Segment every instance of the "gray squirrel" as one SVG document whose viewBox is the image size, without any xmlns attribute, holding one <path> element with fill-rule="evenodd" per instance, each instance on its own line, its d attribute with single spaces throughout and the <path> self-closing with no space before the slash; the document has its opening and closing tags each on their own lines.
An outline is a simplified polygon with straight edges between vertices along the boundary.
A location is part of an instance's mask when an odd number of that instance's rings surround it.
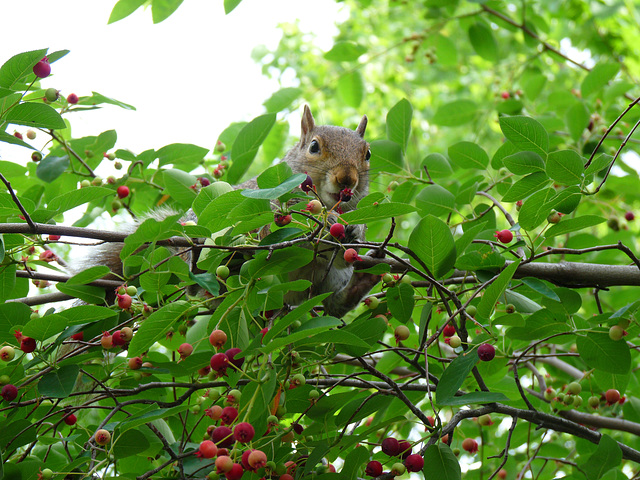
<svg viewBox="0 0 640 480">
<path fill-rule="evenodd" d="M 282 161 L 288 164 L 294 173 L 306 173 L 311 179 L 320 199 L 329 210 L 339 202 L 340 213 L 354 210 L 359 200 L 369 193 L 369 160 L 371 155 L 369 145 L 364 139 L 368 117 L 363 116 L 356 130 L 335 126 L 317 126 L 309 107 L 305 105 L 301 123 L 301 139 L 285 156 Z M 345 261 L 341 247 L 321 246 L 312 262 L 290 273 L 290 279 L 308 279 L 312 284 L 310 291 L 291 292 L 285 296 L 285 303 L 297 306 L 312 295 L 334 292 L 323 301 L 325 314 L 341 317 L 354 308 L 379 280 L 380 276 L 355 272 L 352 264 Z M 110 243 L 91 253 L 90 265 L 106 265 L 117 275 L 122 275 L 122 263 L 120 259 L 122 244 Z M 365 240 L 365 225 L 347 225 L 342 243 L 359 243 Z M 151 211 L 124 229 L 132 233 L 140 223 L 148 218 L 163 219 L 176 212 L 170 209 L 164 208 Z M 256 180 L 252 178 L 235 188 L 242 189 L 258 189 Z M 182 220 L 198 220 L 190 209 Z M 350 198 L 341 197 L 340 192 L 350 190 Z M 328 219 L 332 223 L 336 221 L 336 216 L 332 213 Z"/>
</svg>

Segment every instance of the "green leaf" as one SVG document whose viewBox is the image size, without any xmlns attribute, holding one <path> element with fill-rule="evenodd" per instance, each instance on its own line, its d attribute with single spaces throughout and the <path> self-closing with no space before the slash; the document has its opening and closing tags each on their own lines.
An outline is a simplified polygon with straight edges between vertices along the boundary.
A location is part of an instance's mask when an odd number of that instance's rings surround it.
<svg viewBox="0 0 640 480">
<path fill-rule="evenodd" d="M 191 186 L 195 184 L 197 180 L 195 176 L 189 174 L 182 170 L 176 169 L 167 169 L 162 172 L 166 192 L 183 208 L 186 209 L 191 206 L 197 194 Z"/>
<path fill-rule="evenodd" d="M 396 143 L 389 140 L 379 140 L 371 142 L 371 150 L 372 154 L 370 162 L 370 173 L 384 172 L 393 173 L 400 171 L 403 167 L 403 155 L 401 147 Z"/>
<path fill-rule="evenodd" d="M 606 85 L 611 80 L 614 78 L 620 69 L 619 63 L 599 63 L 590 71 L 584 79 L 581 85 L 581 95 L 585 98 L 596 92 Z"/>
<path fill-rule="evenodd" d="M 275 123 L 276 117 L 275 113 L 270 113 L 257 117 L 243 127 L 234 141 L 232 148 L 232 163 L 227 174 L 227 181 L 232 184 L 238 183 L 241 177 L 245 174 L 255 157 L 260 146 Z"/>
<path fill-rule="evenodd" d="M 518 149 L 524 151 L 531 151 L 537 153 L 545 158 L 549 147 L 549 142 L 548 133 L 540 123 L 531 117 L 521 116 L 502 116 L 499 119 L 501 129 L 506 138 Z"/>
<path fill-rule="evenodd" d="M 86 97 L 86 103 L 93 105 L 106 104 L 110 104 L 127 110 L 131 110 L 135 111 L 137 109 L 131 105 L 109 97 L 107 97 L 99 93 L 92 91 L 92 97 Z"/>
<path fill-rule="evenodd" d="M 449 228 L 444 222 L 432 215 L 428 215 L 420 220 L 410 236 L 408 246 L 427 267 L 436 278 L 440 278 L 451 269 L 454 265 L 456 257 L 456 249 L 454 240 Z"/>
<path fill-rule="evenodd" d="M 526 319 L 526 323 L 524 327 L 514 327 L 507 331 L 506 337 L 526 341 L 538 340 L 557 333 L 562 333 L 572 331 L 565 321 L 558 319 L 547 309 L 542 309 L 533 313 Z"/>
<path fill-rule="evenodd" d="M 24 102 L 17 105 L 6 112 L 2 120 L 12 124 L 23 125 L 35 128 L 58 129 L 65 129 L 66 125 L 63 119 L 57 111 L 48 105 L 41 103 Z"/>
<path fill-rule="evenodd" d="M 174 143 L 160 148 L 156 153 L 160 166 L 164 166 L 169 164 L 191 166 L 195 164 L 200 163 L 208 152 L 206 148 L 191 144 Z"/>
<path fill-rule="evenodd" d="M 449 162 L 445 156 L 441 154 L 437 153 L 433 153 L 424 158 L 422 162 L 422 166 L 426 167 L 429 174 L 432 178 L 447 178 L 452 175 L 453 171 Z"/>
<path fill-rule="evenodd" d="M 309 322 L 286 336 L 273 339 L 260 349 L 262 353 L 267 354 L 290 344 L 303 345 L 309 344 L 316 345 L 333 342 L 342 343 L 342 339 L 336 338 L 341 336 L 331 329 L 342 324 L 341 321 L 333 317 L 324 316 L 316 319 L 316 326 L 309 328 L 304 328 Z M 350 334 L 343 340 L 348 344 L 370 348 L 367 344 L 354 335 Z M 325 336 L 320 336 L 320 334 L 325 334 Z"/>
<path fill-rule="evenodd" d="M 545 164 L 543 159 L 536 153 L 528 151 L 522 151 L 508 156 L 503 159 L 504 166 L 516 175 L 525 175 L 545 171 Z"/>
<path fill-rule="evenodd" d="M 505 258 L 500 254 L 494 251 L 488 252 L 473 251 L 458 257 L 455 265 L 457 269 L 470 271 L 477 270 L 486 270 L 501 269 L 505 263 Z"/>
<path fill-rule="evenodd" d="M 552 226 L 545 232 L 545 238 L 551 238 L 554 236 L 562 235 L 600 224 L 606 221 L 606 219 L 595 215 L 586 215 L 569 219 L 564 219 L 559 223 Z"/>
<path fill-rule="evenodd" d="M 549 203 L 551 199 L 555 196 L 555 190 L 551 188 L 546 188 L 531 195 L 524 203 L 519 213 L 518 219 L 520 226 L 526 230 L 531 230 L 535 228 L 545 221 L 550 212 L 553 207 Z"/>
<path fill-rule="evenodd" d="M 368 351 L 382 339 L 388 327 L 384 319 L 380 317 L 372 318 L 361 318 L 354 321 L 340 331 L 346 331 L 360 339 L 369 346 L 365 348 L 360 348 L 349 345 L 344 345 L 335 348 L 341 352 L 356 357 L 364 355 Z"/>
<path fill-rule="evenodd" d="M 427 448 L 424 455 L 425 464 L 423 470 L 425 478 L 432 478 L 440 480 L 461 480 L 461 468 L 455 455 L 449 446 L 444 443 L 436 443 Z"/>
<path fill-rule="evenodd" d="M 362 76 L 359 71 L 352 71 L 354 72 L 347 73 L 343 75 L 338 79 L 337 90 L 339 97 L 349 106 L 357 109 L 360 105 L 364 96 L 364 82 Z"/>
<path fill-rule="evenodd" d="M 113 453 L 115 457 L 119 459 L 137 455 L 147 450 L 150 446 L 149 442 L 144 434 L 140 430 L 130 429 L 117 436 L 113 445 Z"/>
<path fill-rule="evenodd" d="M 585 170 L 585 175 L 595 174 L 608 167 L 608 166 L 614 158 L 607 154 L 602 154 L 597 156 Z"/>
<path fill-rule="evenodd" d="M 36 318 L 29 321 L 22 330 L 23 334 L 42 341 L 47 339 L 54 335 L 59 333 L 68 326 L 75 325 L 82 325 L 102 320 L 114 318 L 117 314 L 115 311 L 105 307 L 90 305 L 80 305 L 61 311 L 61 312 Z"/>
<path fill-rule="evenodd" d="M 151 0 L 152 17 L 154 25 L 165 20 L 174 13 L 177 8 L 182 4 L 183 0 Z"/>
<path fill-rule="evenodd" d="M 477 106 L 472 100 L 457 100 L 441 106 L 437 110 L 432 120 L 434 124 L 441 126 L 459 126 L 470 122 L 475 119 L 477 112 Z"/>
<path fill-rule="evenodd" d="M 540 280 L 532 277 L 526 277 L 521 279 L 522 282 L 530 288 L 546 297 L 559 302 L 561 301 L 557 294 L 550 288 L 547 284 Z"/>
<path fill-rule="evenodd" d="M 366 447 L 360 446 L 350 451 L 346 456 L 344 464 L 340 472 L 340 477 L 346 480 L 356 480 L 358 477 L 358 472 L 361 468 L 368 461 L 370 454 Z"/>
<path fill-rule="evenodd" d="M 242 0 L 224 0 L 224 4 L 225 14 L 229 14 L 232 11 L 240 4 Z"/>
<path fill-rule="evenodd" d="M 302 93 L 302 89 L 293 87 L 286 87 L 288 88 L 283 88 L 272 94 L 270 98 L 263 103 L 268 113 L 277 113 L 289 107 L 293 101 L 297 100 Z"/>
<path fill-rule="evenodd" d="M 69 278 L 66 283 L 68 285 L 73 285 L 86 284 L 91 282 L 102 278 L 110 272 L 110 270 L 107 266 L 103 265 L 97 265 L 84 270 L 77 274 Z"/>
<path fill-rule="evenodd" d="M 392 141 L 398 144 L 402 147 L 403 152 L 405 152 L 407 147 L 409 137 L 411 130 L 411 122 L 413 111 L 411 104 L 407 99 L 403 99 L 391 108 L 387 115 L 386 120 L 387 138 Z"/>
<path fill-rule="evenodd" d="M 341 215 L 342 219 L 349 224 L 366 224 L 378 220 L 382 220 L 407 214 L 416 211 L 416 208 L 410 205 L 402 203 L 389 202 L 375 205 L 371 205 L 353 210 Z"/>
<path fill-rule="evenodd" d="M 470 168 L 475 169 L 486 170 L 489 163 L 489 157 L 482 147 L 472 142 L 462 141 L 450 146 L 448 150 L 448 154 L 453 164 L 458 167 L 464 169 Z"/>
<path fill-rule="evenodd" d="M 389 288 L 386 297 L 388 307 L 393 316 L 403 323 L 407 323 L 410 319 L 412 315 L 414 306 L 414 289 L 409 285 L 401 283 L 399 285 Z"/>
<path fill-rule="evenodd" d="M 120 20 L 125 18 L 130 15 L 134 12 L 140 7 L 145 4 L 146 0 L 119 0 L 115 5 L 109 17 L 108 24 L 114 23 Z"/>
<path fill-rule="evenodd" d="M 95 201 L 108 195 L 113 195 L 114 193 L 113 189 L 92 186 L 65 192 L 51 199 L 48 204 L 48 208 L 56 212 L 56 214 L 62 213 L 89 202 Z"/>
<path fill-rule="evenodd" d="M 620 340 L 616 341 L 611 339 L 607 332 L 590 332 L 585 336 L 579 335 L 576 342 L 579 354 L 582 359 L 589 367 L 599 369 L 609 373 L 622 374 L 629 372 L 631 365 L 631 357 L 629 348 L 625 340 Z"/>
<path fill-rule="evenodd" d="M 490 28 L 486 24 L 478 22 L 470 26 L 468 33 L 470 42 L 475 52 L 483 58 L 492 62 L 496 62 L 498 59 L 498 44 Z"/>
<path fill-rule="evenodd" d="M 476 349 L 472 349 L 465 352 L 457 356 L 444 371 L 437 386 L 436 393 L 436 404 L 443 405 L 454 398 L 456 393 L 460 388 L 475 365 L 479 362 L 479 358 Z"/>
<path fill-rule="evenodd" d="M 0 68 L 0 87 L 11 89 L 17 83 L 28 75 L 32 75 L 35 64 L 46 56 L 48 48 L 16 54 L 3 64 Z"/>
<path fill-rule="evenodd" d="M 7 302 L 0 304 L 0 342 L 5 343 L 14 343 L 15 339 L 13 335 L 16 326 L 25 325 L 29 320 L 31 313 L 31 309 L 25 304 L 18 302 Z M 13 273 L 10 268 L 5 268 L 2 273 L 11 273 L 15 280 L 15 265 Z"/>
<path fill-rule="evenodd" d="M 451 192 L 437 184 L 427 185 L 420 191 L 415 200 L 416 205 L 421 211 L 421 215 L 425 215 L 429 214 L 440 217 L 450 215 L 451 213 L 455 213 L 455 198 Z"/>
<path fill-rule="evenodd" d="M 553 152 L 548 155 L 546 166 L 546 172 L 550 178 L 563 185 L 576 185 L 582 182 L 584 167 L 582 157 L 576 152 L 572 150 L 562 150 Z"/>
<path fill-rule="evenodd" d="M 177 301 L 166 305 L 153 313 L 141 323 L 129 346 L 128 355 L 132 357 L 140 355 L 147 350 L 157 341 L 165 337 L 170 328 L 189 311 L 190 307 L 188 302 L 182 301 Z"/>
<path fill-rule="evenodd" d="M 57 179 L 70 165 L 70 161 L 69 156 L 65 155 L 61 157 L 49 156 L 42 159 L 38 164 L 36 170 L 36 174 L 39 179 L 45 182 L 50 183 Z"/>
<path fill-rule="evenodd" d="M 44 375 L 38 383 L 38 390 L 41 395 L 57 398 L 66 398 L 73 392 L 79 371 L 79 366 L 72 364 L 70 365 L 65 365 Z"/>
<path fill-rule="evenodd" d="M 312 261 L 314 255 L 312 250 L 296 247 L 285 248 L 271 252 L 261 252 L 248 262 L 247 267 L 247 271 L 251 276 L 256 278 L 265 275 L 275 275 L 289 272 L 306 265 Z"/>
<path fill-rule="evenodd" d="M 600 480 L 607 471 L 620 465 L 622 458 L 622 451 L 615 440 L 606 434 L 602 434 L 596 450 L 585 462 L 580 465 L 582 471 L 585 472 L 588 480 Z"/>
<path fill-rule="evenodd" d="M 305 174 L 295 174 L 276 187 L 272 188 L 252 190 L 246 189 L 242 191 L 242 195 L 249 198 L 273 200 L 278 198 L 299 186 L 306 179 L 307 175 Z"/>
<path fill-rule="evenodd" d="M 578 102 L 567 110 L 565 117 L 565 121 L 573 140 L 577 142 L 581 137 L 584 131 L 588 126 L 591 118 L 590 113 L 584 102 Z"/>
<path fill-rule="evenodd" d="M 336 42 L 330 50 L 323 55 L 326 60 L 339 62 L 341 61 L 345 61 L 349 62 L 357 60 L 360 56 L 366 52 L 366 48 L 351 41 L 339 41 L 341 42 Z"/>
<path fill-rule="evenodd" d="M 534 193 L 543 189 L 550 181 L 545 172 L 536 172 L 528 175 L 515 182 L 504 195 L 502 200 L 506 202 L 512 202 L 525 199 Z"/>
<path fill-rule="evenodd" d="M 520 259 L 518 259 L 503 270 L 496 279 L 485 291 L 477 307 L 477 317 L 484 319 L 489 319 L 499 298 L 503 293 L 510 281 L 520 263 Z"/>
<path fill-rule="evenodd" d="M 509 397 L 500 392 L 494 392 L 476 391 L 461 396 L 453 397 L 439 401 L 438 405 L 457 406 L 476 404 L 481 404 L 499 402 L 510 401 Z"/>
<path fill-rule="evenodd" d="M 69 285 L 60 282 L 56 284 L 56 288 L 61 292 L 79 299 L 86 303 L 93 304 L 99 304 L 104 302 L 105 296 L 105 289 L 100 287 L 84 285 Z"/>
</svg>

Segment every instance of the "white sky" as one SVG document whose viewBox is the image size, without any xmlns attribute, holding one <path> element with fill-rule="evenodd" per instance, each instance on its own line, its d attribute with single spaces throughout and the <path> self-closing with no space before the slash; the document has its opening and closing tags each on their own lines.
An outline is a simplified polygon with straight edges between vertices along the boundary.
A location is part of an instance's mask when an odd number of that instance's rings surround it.
<svg viewBox="0 0 640 480">
<path fill-rule="evenodd" d="M 127 111 L 114 106 L 70 115 L 75 137 L 98 134 L 105 130 L 116 129 L 118 136 L 117 148 L 128 148 L 136 153 L 175 142 L 192 143 L 211 149 L 218 135 L 231 121 L 249 120 L 264 112 L 263 101 L 279 88 L 276 82 L 265 78 L 250 56 L 252 49 L 261 43 L 274 48 L 280 38 L 279 23 L 300 20 L 301 29 L 319 36 L 317 45 L 327 51 L 331 46 L 335 22 L 344 16 L 334 0 L 245 0 L 229 15 L 225 17 L 222 0 L 186 0 L 171 17 L 159 24 L 152 24 L 151 12 L 140 9 L 131 16 L 112 25 L 106 24 L 116 0 L 29 0 L 28 4 L 21 1 L 3 2 L 3 38 L 15 40 L 0 43 L 0 65 L 19 52 L 43 48 L 71 50 L 68 55 L 52 65 L 52 75 L 42 81 L 42 86 L 59 88 L 62 94 L 90 95 L 92 90 L 135 106 L 138 111 Z M 24 162 L 31 154 L 25 149 L 0 143 L 0 159 Z M 33 143 L 38 148 L 40 138 Z M 24 133 L 26 127 L 17 127 Z"/>
</svg>

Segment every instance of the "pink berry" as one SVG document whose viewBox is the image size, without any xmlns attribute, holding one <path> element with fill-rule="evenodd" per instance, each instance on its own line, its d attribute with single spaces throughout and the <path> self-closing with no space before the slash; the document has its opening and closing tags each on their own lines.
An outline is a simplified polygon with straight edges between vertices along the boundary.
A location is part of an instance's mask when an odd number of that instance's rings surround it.
<svg viewBox="0 0 640 480">
<path fill-rule="evenodd" d="M 81 341 L 83 341 L 84 337 L 84 335 L 82 331 L 72 335 L 70 338 L 74 340 Z"/>
<path fill-rule="evenodd" d="M 33 71 L 36 76 L 40 78 L 46 78 L 51 72 L 51 67 L 47 57 L 45 57 L 37 63 L 33 68 Z"/>
<path fill-rule="evenodd" d="M 201 457 L 206 458 L 212 458 L 216 456 L 218 449 L 213 442 L 209 440 L 204 440 L 206 441 L 201 442 L 198 452 Z"/>
<path fill-rule="evenodd" d="M 358 254 L 356 250 L 352 248 L 348 248 L 344 253 L 344 258 L 345 262 L 350 263 L 352 263 L 356 261 L 361 261 L 362 259 Z"/>
<path fill-rule="evenodd" d="M 216 469 L 216 473 L 220 474 L 229 472 L 232 468 L 234 464 L 232 459 L 227 455 L 222 455 L 218 454 L 218 457 L 215 462 Z"/>
<path fill-rule="evenodd" d="M 126 294 L 122 295 L 118 294 L 117 297 L 117 302 L 120 309 L 126 310 L 130 308 L 132 304 L 132 299 L 130 295 Z"/>
<path fill-rule="evenodd" d="M 244 357 L 239 358 L 235 360 L 235 356 L 239 354 L 242 350 L 238 348 L 231 348 L 226 351 L 225 354 L 227 357 L 229 362 L 239 369 L 242 367 L 244 361 Z"/>
<path fill-rule="evenodd" d="M 212 356 L 210 362 L 210 366 L 212 370 L 216 372 L 220 375 L 225 375 L 226 371 L 229 361 L 229 359 L 226 354 L 222 353 L 217 353 Z"/>
<path fill-rule="evenodd" d="M 236 441 L 242 443 L 246 443 L 250 442 L 253 438 L 255 434 L 255 430 L 251 424 L 246 422 L 243 422 L 236 425 L 233 431 L 233 435 Z"/>
<path fill-rule="evenodd" d="M 130 191 L 129 187 L 124 185 L 117 187 L 117 194 L 120 199 L 124 199 L 125 198 L 129 195 Z"/>
<path fill-rule="evenodd" d="M 121 330 L 117 330 L 113 332 L 112 337 L 112 342 L 114 346 L 122 346 L 126 345 L 127 341 L 123 338 Z"/>
<path fill-rule="evenodd" d="M 75 104 L 78 103 L 79 99 L 79 97 L 74 93 L 72 93 L 67 96 L 67 102 L 71 104 Z"/>
<path fill-rule="evenodd" d="M 334 223 L 330 228 L 329 232 L 331 236 L 339 240 L 341 240 L 345 238 L 345 229 L 344 225 L 338 223 Z"/>
<path fill-rule="evenodd" d="M 221 348 L 225 344 L 227 340 L 227 336 L 225 332 L 221 330 L 214 330 L 211 334 L 209 338 L 210 344 L 216 348 L 216 349 Z"/>
<path fill-rule="evenodd" d="M 282 227 L 283 227 L 289 224 L 292 220 L 292 216 L 290 215 L 285 215 L 275 214 L 274 217 L 274 222 L 277 226 Z"/>
<path fill-rule="evenodd" d="M 618 390 L 614 389 L 610 389 L 605 392 L 605 398 L 608 404 L 611 405 L 616 403 L 620 400 L 621 396 Z"/>
<path fill-rule="evenodd" d="M 180 356 L 183 360 L 192 354 L 193 350 L 193 346 L 188 343 L 184 343 L 179 346 L 178 350 L 177 350 Z"/>
<path fill-rule="evenodd" d="M 238 463 L 234 463 L 231 468 L 225 475 L 225 476 L 227 480 L 240 480 L 240 479 L 243 475 L 244 471 L 243 467 L 239 464 Z"/>
<path fill-rule="evenodd" d="M 497 231 L 494 235 L 500 242 L 505 244 L 510 243 L 513 239 L 513 233 L 509 230 L 503 230 L 501 231 Z"/>
<path fill-rule="evenodd" d="M 472 454 L 476 453 L 478 450 L 478 444 L 475 440 L 470 438 L 466 438 L 462 443 L 462 448 L 466 451 Z"/>
<path fill-rule="evenodd" d="M 501 93 L 501 97 L 506 100 L 510 98 L 510 93 L 508 91 L 504 91 L 502 92 Z"/>
<path fill-rule="evenodd" d="M 234 407 L 228 406 L 223 408 L 220 417 L 221 422 L 226 425 L 231 425 L 235 421 L 238 416 L 238 410 Z"/>
<path fill-rule="evenodd" d="M 495 348 L 490 344 L 484 344 L 480 345 L 477 350 L 480 360 L 485 361 L 492 361 L 495 356 Z"/>
<path fill-rule="evenodd" d="M 48 238 L 49 241 L 56 241 L 60 240 L 61 236 L 59 235 L 49 235 Z"/>
<path fill-rule="evenodd" d="M 259 450 L 253 450 L 248 456 L 248 464 L 254 469 L 262 468 L 266 466 L 267 460 L 267 456 L 263 451 Z"/>
<path fill-rule="evenodd" d="M 8 384 L 3 386 L 0 392 L 0 394 L 5 401 L 10 402 L 16 399 L 18 394 L 18 388 L 11 384 Z"/>
</svg>

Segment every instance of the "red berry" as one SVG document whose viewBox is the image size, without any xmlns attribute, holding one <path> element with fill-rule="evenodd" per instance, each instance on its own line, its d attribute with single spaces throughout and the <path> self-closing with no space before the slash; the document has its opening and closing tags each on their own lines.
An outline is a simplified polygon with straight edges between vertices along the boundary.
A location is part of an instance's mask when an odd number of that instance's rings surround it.
<svg viewBox="0 0 640 480">
<path fill-rule="evenodd" d="M 367 464 L 367 465 L 365 469 L 365 475 L 373 477 L 377 477 L 381 475 L 383 471 L 383 469 L 382 465 L 379 461 L 373 460 Z"/>
<path fill-rule="evenodd" d="M 498 239 L 500 242 L 505 244 L 510 243 L 513 239 L 513 233 L 509 230 L 503 230 L 501 231 L 496 231 L 494 235 L 494 237 Z"/>
<path fill-rule="evenodd" d="M 55 253 L 50 250 L 44 250 L 39 256 L 39 260 L 49 263 L 57 260 L 57 257 Z"/>
<path fill-rule="evenodd" d="M 410 443 L 406 440 L 402 440 L 400 441 L 399 442 L 399 454 L 402 459 L 405 459 L 412 454 L 412 448 Z"/>
<path fill-rule="evenodd" d="M 450 337 L 454 335 L 455 335 L 456 331 L 454 325 L 450 324 L 448 324 L 444 327 L 443 332 L 443 336 L 446 337 Z"/>
<path fill-rule="evenodd" d="M 198 452 L 202 458 L 212 458 L 216 456 L 218 449 L 213 442 L 209 440 L 205 440 L 200 444 Z"/>
<path fill-rule="evenodd" d="M 220 415 L 220 419 L 223 424 L 230 425 L 235 421 L 238 416 L 238 410 L 234 407 L 228 406 L 222 409 L 222 414 Z"/>
<path fill-rule="evenodd" d="M 308 192 L 313 189 L 313 182 L 310 176 L 308 174 L 307 177 L 301 184 L 300 187 L 304 192 Z"/>
<path fill-rule="evenodd" d="M 251 424 L 246 422 L 243 422 L 236 425 L 233 431 L 233 435 L 236 441 L 242 443 L 246 443 L 250 442 L 253 438 L 255 434 L 255 430 Z"/>
<path fill-rule="evenodd" d="M 344 225 L 338 223 L 334 223 L 330 228 L 329 232 L 331 236 L 339 240 L 341 240 L 345 238 L 345 229 Z"/>
<path fill-rule="evenodd" d="M 476 453 L 478 450 L 478 444 L 475 440 L 470 438 L 466 438 L 462 443 L 462 448 L 468 452 L 472 454 Z"/>
<path fill-rule="evenodd" d="M 225 354 L 227 357 L 229 362 L 239 369 L 242 367 L 244 361 L 244 357 L 239 358 L 235 360 L 235 356 L 239 354 L 242 350 L 238 348 L 231 348 L 226 351 Z"/>
<path fill-rule="evenodd" d="M 348 248 L 344 253 L 344 258 L 345 262 L 350 263 L 352 263 L 356 261 L 361 261 L 362 259 L 358 254 L 356 250 L 352 248 Z"/>
<path fill-rule="evenodd" d="M 498 472 L 497 476 L 502 480 L 506 479 L 508 471 L 504 469 L 500 469 Z"/>
<path fill-rule="evenodd" d="M 390 456 L 396 456 L 399 452 L 400 447 L 399 443 L 397 439 L 391 437 L 387 437 L 381 442 L 382 452 Z"/>
<path fill-rule="evenodd" d="M 48 238 L 49 241 L 56 241 L 60 240 L 61 236 L 59 235 L 49 235 Z"/>
<path fill-rule="evenodd" d="M 501 97 L 506 100 L 510 98 L 510 93 L 508 91 L 504 91 L 502 92 L 501 93 Z"/>
<path fill-rule="evenodd" d="M 406 468 L 410 472 L 416 472 L 421 471 L 424 465 L 424 461 L 423 457 L 417 454 L 411 454 L 406 458 L 405 463 Z"/>
<path fill-rule="evenodd" d="M 114 346 L 121 346 L 126 345 L 126 341 L 122 336 L 122 332 L 119 330 L 117 330 L 113 332 L 112 337 L 112 342 Z"/>
<path fill-rule="evenodd" d="M 117 297 L 117 302 L 120 309 L 126 310 L 130 308 L 132 304 L 132 299 L 130 295 L 126 294 L 122 295 L 118 294 Z"/>
<path fill-rule="evenodd" d="M 5 401 L 10 402 L 16 399 L 18 394 L 18 390 L 17 387 L 11 384 L 8 384 L 3 386 L 0 392 L 0 394 Z"/>
<path fill-rule="evenodd" d="M 349 188 L 345 188 L 339 192 L 339 197 L 341 201 L 343 201 L 347 202 L 352 198 L 353 194 L 352 190 Z"/>
<path fill-rule="evenodd" d="M 142 358 L 140 357 L 134 357 L 128 360 L 128 365 L 131 370 L 136 370 L 141 368 L 143 363 Z"/>
<path fill-rule="evenodd" d="M 95 434 L 94 438 L 96 443 L 96 444 L 104 446 L 105 445 L 110 442 L 111 436 L 110 432 L 104 429 L 99 429 Z"/>
<path fill-rule="evenodd" d="M 481 361 L 491 361 L 495 356 L 495 348 L 490 344 L 481 344 L 478 348 L 478 355 Z"/>
<path fill-rule="evenodd" d="M 210 344 L 216 348 L 216 349 L 221 348 L 225 344 L 227 340 L 227 336 L 225 332 L 221 330 L 214 330 L 211 334 L 209 338 Z"/>
<path fill-rule="evenodd" d="M 22 338 L 20 342 L 20 349 L 25 353 L 29 353 L 33 352 L 36 348 L 36 340 L 30 337 L 22 337 Z"/>
<path fill-rule="evenodd" d="M 182 360 L 183 360 L 192 354 L 193 350 L 193 346 L 188 343 L 184 343 L 179 346 L 178 350 L 177 350 Z"/>
<path fill-rule="evenodd" d="M 212 356 L 210 362 L 210 366 L 212 370 L 217 372 L 220 375 L 225 375 L 226 371 L 229 361 L 228 357 L 223 353 L 217 353 Z"/>
<path fill-rule="evenodd" d="M 283 227 L 289 224 L 292 220 L 292 216 L 290 215 L 285 215 L 275 214 L 274 217 L 274 222 L 277 226 L 282 227 Z"/>
<path fill-rule="evenodd" d="M 242 476 L 244 472 L 244 470 L 240 464 L 234 463 L 233 464 L 231 468 L 225 475 L 226 479 L 229 480 L 239 480 Z"/>
<path fill-rule="evenodd" d="M 259 450 L 255 450 L 250 452 L 248 456 L 248 464 L 254 469 L 262 468 L 266 466 L 267 460 L 267 456 L 263 451 Z"/>
<path fill-rule="evenodd" d="M 45 57 L 37 63 L 33 68 L 33 71 L 36 76 L 40 78 L 46 78 L 51 72 L 51 67 L 47 57 Z"/>
<path fill-rule="evenodd" d="M 214 429 L 211 434 L 212 441 L 219 447 L 224 448 L 230 447 L 234 441 L 233 434 L 232 430 L 228 427 L 224 426 L 219 426 Z"/>
<path fill-rule="evenodd" d="M 23 136 L 20 132 L 16 131 L 15 131 L 13 135 L 15 136 L 13 137 L 19 138 L 17 139 L 23 140 Z"/>
<path fill-rule="evenodd" d="M 79 99 L 79 97 L 74 93 L 72 93 L 67 96 L 67 102 L 71 104 L 75 104 L 78 103 Z"/>
<path fill-rule="evenodd" d="M 198 180 L 203 187 L 209 186 L 211 183 L 209 179 L 205 177 L 199 177 Z"/>
<path fill-rule="evenodd" d="M 129 196 L 130 190 L 128 186 L 124 185 L 117 187 L 117 196 L 121 199 L 123 199 Z"/>
<path fill-rule="evenodd" d="M 69 425 L 70 426 L 74 425 L 77 421 L 77 418 L 75 414 L 70 414 L 66 416 L 65 416 L 63 420 L 65 424 Z"/>
<path fill-rule="evenodd" d="M 618 390 L 614 389 L 610 389 L 605 392 L 605 398 L 608 404 L 612 405 L 616 403 L 620 400 L 621 396 Z"/>
<path fill-rule="evenodd" d="M 627 221 L 631 221 L 635 219 L 635 216 L 633 212 L 630 211 L 625 213 L 625 218 Z"/>
</svg>

